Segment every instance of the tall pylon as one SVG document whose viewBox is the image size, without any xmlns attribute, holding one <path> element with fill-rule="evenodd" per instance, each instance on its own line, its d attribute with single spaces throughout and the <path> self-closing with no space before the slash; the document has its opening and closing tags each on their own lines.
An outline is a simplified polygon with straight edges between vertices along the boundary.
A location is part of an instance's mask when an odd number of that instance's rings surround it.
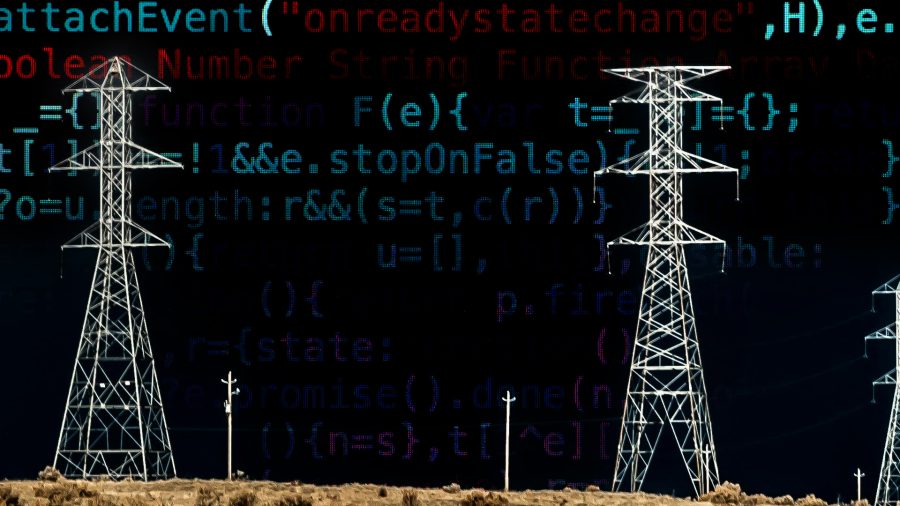
<svg viewBox="0 0 900 506">
<path fill-rule="evenodd" d="M 734 172 L 738 170 L 682 150 L 683 103 L 722 100 L 687 86 L 688 82 L 730 68 L 719 66 L 660 66 L 656 67 L 611 69 L 607 72 L 641 83 L 643 88 L 609 103 L 649 104 L 649 149 L 596 172 L 595 177 L 607 173 L 644 174 L 649 175 L 650 221 L 613 241 L 609 245 L 645 245 L 649 248 L 623 418 L 617 452 L 613 489 L 640 490 L 665 425 L 672 431 L 695 493 L 700 496 L 718 484 L 719 476 L 686 264 L 684 244 L 726 245 L 723 241 L 683 222 L 682 175 L 687 173 Z"/>
<path fill-rule="evenodd" d="M 99 170 L 100 196 L 99 221 L 65 244 L 61 248 L 94 248 L 99 251 L 53 466 L 66 477 L 77 478 L 108 477 L 112 478 L 161 479 L 174 477 L 176 472 L 131 248 L 152 246 L 169 247 L 168 243 L 131 220 L 132 169 L 181 168 L 181 164 L 134 144 L 131 133 L 131 93 L 139 91 L 170 90 L 167 86 L 116 56 L 64 89 L 64 93 L 95 93 L 98 97 L 100 141 L 55 166 L 51 170 Z"/>
<path fill-rule="evenodd" d="M 900 415 L 900 388 L 897 384 L 897 372 L 900 368 L 900 343 L 897 332 L 900 327 L 900 275 L 891 280 L 872 291 L 874 308 L 874 296 L 882 294 L 893 294 L 895 298 L 895 321 L 881 329 L 865 337 L 866 351 L 869 340 L 889 339 L 895 341 L 895 366 L 887 373 L 873 382 L 873 395 L 872 402 L 875 402 L 874 392 L 875 386 L 894 385 L 894 393 L 893 400 L 876 494 L 875 506 L 896 505 L 900 500 L 900 425 L 897 420 Z"/>
</svg>

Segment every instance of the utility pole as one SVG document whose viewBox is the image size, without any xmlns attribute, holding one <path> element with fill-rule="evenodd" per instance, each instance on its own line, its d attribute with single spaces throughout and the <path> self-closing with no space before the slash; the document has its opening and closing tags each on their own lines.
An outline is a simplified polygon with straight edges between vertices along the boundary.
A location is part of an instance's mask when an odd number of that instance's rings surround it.
<svg viewBox="0 0 900 506">
<path fill-rule="evenodd" d="M 894 295 L 895 303 L 895 321 L 865 337 L 866 349 L 870 340 L 894 340 L 895 365 L 885 374 L 873 382 L 873 393 L 872 402 L 875 402 L 874 390 L 876 386 L 889 385 L 894 387 L 894 394 L 877 488 L 875 501 L 874 505 L 895 505 L 900 499 L 900 386 L 897 381 L 897 372 L 900 368 L 900 342 L 897 331 L 900 326 L 900 275 L 872 291 L 874 311 L 874 296 L 879 294 Z"/>
<path fill-rule="evenodd" d="M 858 468 L 856 473 L 854 475 L 857 479 L 857 503 L 861 502 L 861 478 L 865 476 L 865 474 L 860 472 L 862 471 Z"/>
<path fill-rule="evenodd" d="M 648 150 L 597 171 L 595 176 L 613 173 L 649 175 L 650 221 L 613 241 L 609 245 L 643 245 L 649 247 L 637 326 L 613 481 L 613 490 L 640 490 L 662 432 L 667 426 L 671 429 L 696 496 L 702 495 L 720 482 L 717 461 L 686 262 L 685 245 L 700 244 L 725 247 L 724 241 L 683 222 L 683 181 L 684 174 L 739 173 L 735 169 L 683 149 L 683 106 L 687 103 L 722 100 L 688 86 L 691 81 L 728 69 L 723 66 L 662 66 L 656 67 L 611 69 L 606 72 L 643 84 L 634 92 L 609 103 L 649 104 Z"/>
<path fill-rule="evenodd" d="M 504 485 L 504 491 L 509 492 L 509 451 L 510 429 L 510 425 L 511 403 L 515 401 L 516 397 L 511 397 L 510 391 L 508 389 L 506 395 L 506 397 L 501 399 L 506 402 L 506 420 L 505 443 L 505 462 Z"/>
<path fill-rule="evenodd" d="M 98 94 L 100 141 L 49 169 L 53 171 L 97 171 L 100 189 L 99 220 L 61 247 L 98 249 L 94 274 L 53 465 L 67 478 L 89 479 L 99 477 L 119 478 L 134 477 L 144 480 L 173 478 L 176 472 L 132 250 L 145 247 L 172 247 L 167 242 L 132 220 L 132 172 L 137 169 L 182 168 L 181 164 L 138 145 L 132 140 L 132 94 L 141 91 L 170 90 L 167 86 L 119 57 L 114 57 L 64 89 L 63 93 Z"/>
<path fill-rule="evenodd" d="M 232 390 L 232 386 L 238 381 L 232 378 L 232 372 L 229 370 L 227 379 L 221 379 L 222 383 L 226 384 L 227 392 L 227 399 L 224 404 L 224 407 L 227 418 L 227 463 L 228 479 L 230 482 L 233 478 L 232 469 L 232 411 L 233 413 L 232 394 L 236 395 L 240 393 L 239 389 Z"/>
</svg>

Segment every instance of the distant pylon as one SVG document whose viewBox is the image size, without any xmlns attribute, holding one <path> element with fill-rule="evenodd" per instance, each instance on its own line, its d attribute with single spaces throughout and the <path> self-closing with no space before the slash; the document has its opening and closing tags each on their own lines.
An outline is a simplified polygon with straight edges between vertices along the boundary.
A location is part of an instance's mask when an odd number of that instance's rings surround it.
<svg viewBox="0 0 900 506">
<path fill-rule="evenodd" d="M 873 383 L 873 395 L 872 402 L 875 403 L 874 390 L 876 386 L 887 385 L 894 385 L 894 391 L 893 400 L 876 494 L 875 504 L 880 506 L 895 505 L 900 501 L 900 426 L 898 420 L 900 409 L 900 389 L 897 385 L 897 372 L 900 368 L 900 343 L 897 332 L 900 327 L 900 284 L 900 275 L 872 291 L 873 296 L 880 294 L 893 294 L 895 298 L 895 322 L 865 337 L 866 347 L 869 340 L 882 339 L 894 340 L 895 344 L 895 364 L 892 369 Z"/>
<path fill-rule="evenodd" d="M 643 174 L 649 175 L 650 219 L 648 223 L 629 232 L 609 245 L 648 245 L 649 249 L 643 288 L 613 482 L 613 490 L 640 490 L 664 426 L 668 425 L 674 436 L 695 493 L 702 496 L 719 482 L 719 476 L 686 264 L 684 244 L 713 244 L 725 246 L 723 241 L 683 222 L 682 175 L 686 173 L 738 172 L 733 168 L 682 150 L 683 103 L 721 100 L 685 85 L 690 81 L 727 69 L 719 66 L 664 66 L 658 67 L 612 69 L 607 72 L 644 84 L 643 88 L 609 103 L 640 103 L 649 105 L 649 149 L 599 171 L 595 175 L 610 173 Z"/>
<path fill-rule="evenodd" d="M 61 248 L 94 248 L 99 251 L 53 466 L 67 478 L 88 478 L 106 476 L 113 478 L 160 479 L 175 477 L 175 467 L 131 248 L 153 246 L 170 247 L 165 241 L 131 220 L 132 169 L 181 168 L 180 164 L 135 144 L 131 135 L 131 93 L 138 91 L 169 90 L 167 86 L 117 56 L 90 71 L 86 76 L 65 88 L 63 92 L 98 93 L 100 141 L 50 169 L 54 171 L 71 170 L 99 170 L 100 196 L 99 221 L 65 244 Z"/>
</svg>

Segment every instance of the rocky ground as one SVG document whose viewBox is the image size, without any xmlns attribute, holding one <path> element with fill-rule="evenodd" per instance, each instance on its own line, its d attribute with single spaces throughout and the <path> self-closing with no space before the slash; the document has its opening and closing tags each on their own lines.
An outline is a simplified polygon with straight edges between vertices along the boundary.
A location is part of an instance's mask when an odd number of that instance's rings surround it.
<svg viewBox="0 0 900 506">
<path fill-rule="evenodd" d="M 48 481 L 0 481 L 0 506 L 60 506 L 64 505 L 101 506 L 309 506 L 317 505 L 482 506 L 518 505 L 526 506 L 569 506 L 584 505 L 627 506 L 665 506 L 688 505 L 699 506 L 715 504 L 824 506 L 826 502 L 810 497 L 794 500 L 788 497 L 774 498 L 744 494 L 737 485 L 724 484 L 702 502 L 642 493 L 615 493 L 596 490 L 520 491 L 505 493 L 494 491 L 460 489 L 454 485 L 433 489 L 390 487 L 367 484 L 351 484 L 339 486 L 319 486 L 295 483 L 278 483 L 261 481 L 177 480 L 155 482 L 107 481 L 91 482 L 66 480 Z"/>
</svg>

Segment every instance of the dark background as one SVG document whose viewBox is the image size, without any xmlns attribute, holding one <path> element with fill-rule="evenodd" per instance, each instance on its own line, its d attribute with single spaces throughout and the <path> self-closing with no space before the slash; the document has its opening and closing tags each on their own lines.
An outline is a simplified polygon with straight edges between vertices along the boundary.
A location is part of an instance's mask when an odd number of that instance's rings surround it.
<svg viewBox="0 0 900 506">
<path fill-rule="evenodd" d="M 225 475 L 224 377 L 232 369 L 243 392 L 236 398 L 235 467 L 254 477 L 319 483 L 368 482 L 417 485 L 503 486 L 503 392 L 509 384 L 519 399 L 513 406 L 511 486 L 516 489 L 610 484 L 628 368 L 623 333 L 634 334 L 644 258 L 639 248 L 615 248 L 607 274 L 597 233 L 607 241 L 647 220 L 646 179 L 607 175 L 598 181 L 607 205 L 590 203 L 591 175 L 527 175 L 520 142 L 533 140 L 538 148 L 585 149 L 592 155 L 589 173 L 602 167 L 595 142 L 603 141 L 611 162 L 633 138 L 632 152 L 646 147 L 646 107 L 615 106 L 613 128 L 639 128 L 638 135 L 616 135 L 602 122 L 576 128 L 568 105 L 575 97 L 600 106 L 634 88 L 621 79 L 497 79 L 496 49 L 512 48 L 529 55 L 609 54 L 619 67 L 623 58 L 682 56 L 687 64 L 710 65 L 725 53 L 736 70 L 698 81 L 695 86 L 748 113 L 719 129 L 706 103 L 701 131 L 685 130 L 686 148 L 702 142 L 704 155 L 718 159 L 713 147 L 724 144 L 726 164 L 749 167 L 736 203 L 733 176 L 711 175 L 685 178 L 685 220 L 729 242 L 725 274 L 715 250 L 690 249 L 689 266 L 721 478 L 769 495 L 814 493 L 831 501 L 854 494 L 856 467 L 865 471 L 864 493 L 873 498 L 892 395 L 888 388 L 872 394 L 870 383 L 893 366 L 891 342 L 874 343 L 863 360 L 863 336 L 893 321 L 890 296 L 871 302 L 870 291 L 899 272 L 885 188 L 895 188 L 884 140 L 899 141 L 900 107 L 894 93 L 896 34 L 861 34 L 853 27 L 856 12 L 871 7 L 883 22 L 899 22 L 893 2 L 825 2 L 824 29 L 813 37 L 815 7 L 808 1 L 806 32 L 784 34 L 782 3 L 755 2 L 755 13 L 737 16 L 730 33 L 618 34 L 466 34 L 456 43 L 439 34 L 310 34 L 296 28 L 296 18 L 273 14 L 271 39 L 259 27 L 259 5 L 249 4 L 252 33 L 65 34 L 0 32 L 6 55 L 34 54 L 51 45 L 58 54 L 129 54 L 137 65 L 156 76 L 158 48 L 201 54 L 305 55 L 302 75 L 276 80 L 163 78 L 173 92 L 154 94 L 158 105 L 226 101 L 322 103 L 324 121 L 300 128 L 241 126 L 233 114 L 228 128 L 164 124 L 159 114 L 144 115 L 142 94 L 135 97 L 135 140 L 152 150 L 183 153 L 186 170 L 136 174 L 134 199 L 176 197 L 182 204 L 180 216 L 133 212 L 136 220 L 174 243 L 173 253 L 135 251 L 141 285 L 179 477 L 219 477 Z M 69 80 L 41 74 L 1 80 L 5 101 L 0 140 L 9 150 L 0 183 L 8 192 L 1 228 L 3 348 L 0 382 L 0 476 L 29 479 L 52 460 L 91 277 L 94 253 L 69 251 L 61 260 L 58 246 L 89 224 L 98 201 L 95 177 L 47 173 L 50 143 L 62 154 L 69 138 L 86 147 L 97 132 L 74 128 L 70 115 L 58 122 L 38 120 L 40 104 L 72 105 L 60 92 Z M 420 149 L 432 141 L 459 148 L 483 141 L 519 150 L 518 174 L 418 175 L 401 184 L 398 176 L 327 175 L 328 152 L 365 143 L 375 149 Z M 372 79 L 330 78 L 325 56 L 337 46 L 388 54 L 455 54 L 469 57 L 467 81 L 407 79 L 393 71 Z M 463 91 L 468 132 L 457 132 L 444 117 L 437 130 L 385 130 L 374 113 L 353 128 L 353 97 L 373 95 L 376 111 L 385 93 L 429 107 L 432 92 L 446 108 Z M 229 174 L 230 156 L 238 142 L 296 149 L 324 168 L 318 175 Z M 304 196 L 310 188 L 346 191 L 342 203 L 354 203 L 365 186 L 369 222 L 284 220 L 284 196 Z M 690 494 L 686 473 L 664 436 L 645 485 L 647 491 Z M 378 221 L 377 198 L 425 199 L 432 191 L 443 197 L 444 222 L 435 222 L 427 214 Z M 21 197 L 85 199 L 83 220 L 36 213 L 31 220 L 15 215 Z M 423 262 L 379 268 L 378 244 L 423 245 Z M 503 104 L 540 106 L 536 116 L 480 125 L 476 114 Z M 471 212 L 475 198 L 488 196 L 496 204 L 510 188 L 511 225 L 495 209 L 492 219 L 479 222 Z M 220 221 L 213 216 L 212 192 L 232 197 L 236 190 L 253 201 L 252 219 L 228 206 Z M 329 449 L 330 433 L 383 437 L 373 450 Z M 628 8 L 735 9 L 736 2 L 625 2 Z M 323 361 L 291 360 L 284 346 L 296 339 L 298 355 L 309 338 L 327 345 Z M 302 385 L 324 385 L 327 407 L 305 409 L 292 403 Z M 203 224 L 190 220 L 184 208 L 189 196 L 204 199 Z M 352 344 L 360 338 L 374 346 L 371 362 L 353 361 Z M 434 234 L 441 234 L 441 272 L 435 272 L 431 257 Z M 515 295 L 516 310 L 498 321 L 498 301 Z M 550 187 L 559 193 L 559 219 L 549 225 Z M 531 222 L 524 219 L 524 198 L 542 196 Z M 24 174 L 24 139 L 33 139 L 30 177 Z M 454 272 L 452 234 L 460 234 L 461 268 Z M 616 3 L 571 2 L 558 7 L 616 8 Z M 764 92 L 781 112 L 764 131 L 769 109 Z M 211 355 L 212 341 L 227 342 L 228 355 Z M 223 170 L 216 171 L 215 144 L 224 146 Z M 199 232 L 198 271 L 188 253 Z M 575 187 L 586 200 L 577 225 Z M 14 134 L 12 128 L 39 126 L 39 134 Z M 767 22 L 780 28 L 770 41 L 763 40 Z M 92 117 L 91 100 L 82 100 L 79 115 Z M 839 21 L 849 26 L 842 41 L 833 37 Z M 271 198 L 270 219 L 262 219 L 264 196 Z M 786 264 L 786 248 L 805 257 Z M 331 346 L 337 334 L 344 344 L 339 356 Z M 199 162 L 191 163 L 193 143 L 199 145 Z M 556 284 L 559 294 L 554 312 L 550 291 Z M 458 227 L 452 224 L 453 211 L 464 213 Z M 418 441 L 407 456 L 410 430 Z M 424 10 L 432 5 L 389 5 Z M 496 7 L 465 2 L 454 7 Z M 316 448 L 305 442 L 316 431 Z"/>
</svg>

